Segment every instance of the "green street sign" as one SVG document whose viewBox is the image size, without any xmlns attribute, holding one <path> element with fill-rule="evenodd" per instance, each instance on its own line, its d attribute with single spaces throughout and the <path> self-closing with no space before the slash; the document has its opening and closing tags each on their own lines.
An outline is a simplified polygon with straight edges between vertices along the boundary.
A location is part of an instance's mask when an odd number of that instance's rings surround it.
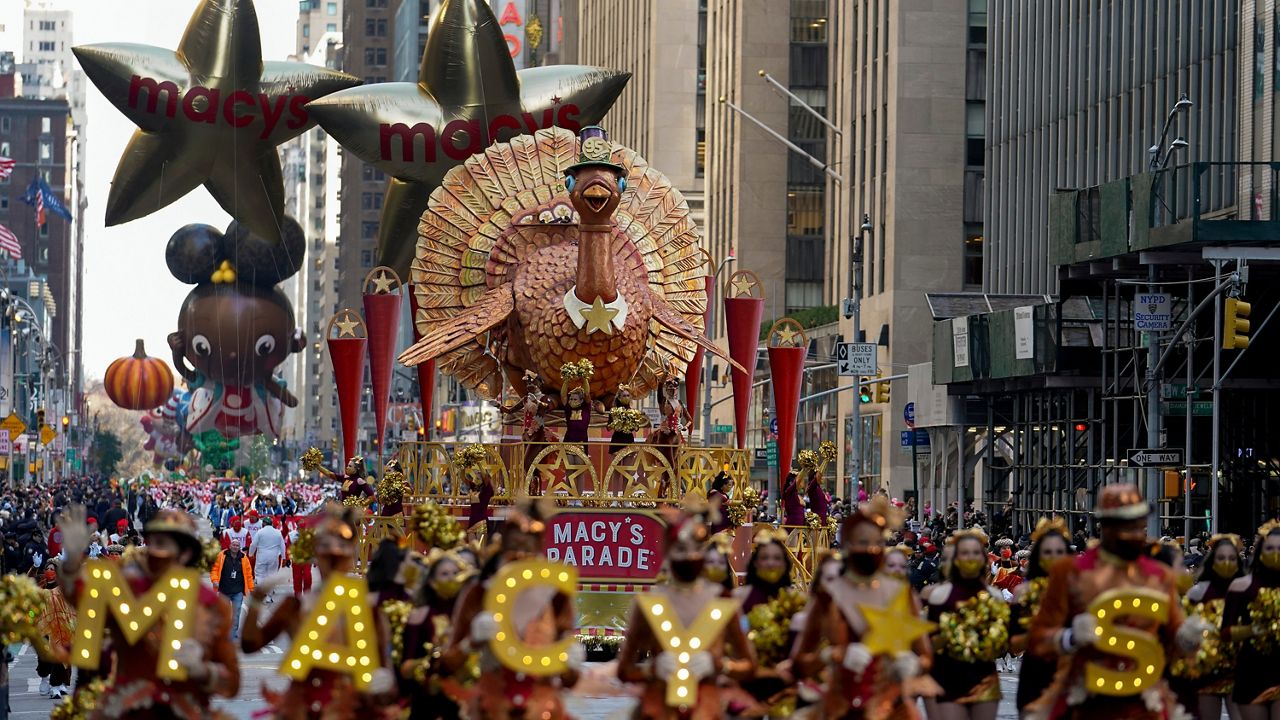
<svg viewBox="0 0 1280 720">
<path fill-rule="evenodd" d="M 726 424 L 717 424 L 713 426 L 713 432 L 720 433 L 729 433 L 733 431 L 733 426 Z"/>
<path fill-rule="evenodd" d="M 771 467 L 778 467 L 778 450 L 776 441 L 771 441 L 766 442 L 766 453 L 768 465 Z"/>
<path fill-rule="evenodd" d="M 1169 401 L 1161 404 L 1161 414 L 1165 416 L 1185 416 L 1187 412 L 1187 405 L 1186 401 Z M 1192 401 L 1191 411 L 1192 417 L 1208 417 L 1212 416 L 1212 401 Z"/>
</svg>

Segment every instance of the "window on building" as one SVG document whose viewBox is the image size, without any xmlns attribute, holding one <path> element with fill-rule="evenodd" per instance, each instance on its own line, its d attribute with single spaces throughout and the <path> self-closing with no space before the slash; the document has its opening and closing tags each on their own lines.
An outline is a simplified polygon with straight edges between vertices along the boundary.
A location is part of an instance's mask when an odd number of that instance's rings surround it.
<svg viewBox="0 0 1280 720">
<path fill-rule="evenodd" d="M 366 8 L 387 8 L 387 0 L 366 0 Z"/>
<path fill-rule="evenodd" d="M 367 268 L 372 267 L 372 262 L 373 254 L 371 250 L 361 250 L 361 261 L 362 267 Z"/>
<path fill-rule="evenodd" d="M 385 37 L 387 34 L 387 29 L 388 23 L 386 19 L 377 19 L 377 37 Z M 382 4 L 382 7 L 385 7 L 385 0 L 381 0 Z"/>
<path fill-rule="evenodd" d="M 0 156 L 12 157 L 11 149 L 11 145 L 9 141 L 0 141 Z M 8 118 L 4 118 L 4 120 L 8 121 Z"/>
<path fill-rule="evenodd" d="M 372 239 L 377 237 L 377 222 L 369 221 L 365 221 L 361 223 L 361 237 L 364 239 Z"/>
<path fill-rule="evenodd" d="M 310 25 L 304 25 L 302 29 L 302 37 L 310 37 Z"/>
<path fill-rule="evenodd" d="M 299 0 L 299 10 L 303 12 L 309 11 L 314 8 L 313 0 Z"/>
<path fill-rule="evenodd" d="M 50 161 L 52 158 L 52 142 L 47 140 L 41 140 L 39 143 L 39 161 Z"/>
<path fill-rule="evenodd" d="M 308 44 L 304 44 L 303 47 L 303 53 L 304 55 L 309 53 L 310 51 L 310 45 Z"/>
<path fill-rule="evenodd" d="M 39 41 L 38 46 L 40 51 L 46 51 L 51 52 L 56 50 L 56 42 L 52 41 Z"/>
<path fill-rule="evenodd" d="M 988 0 L 968 0 L 968 37 L 970 45 L 987 45 L 987 12 Z"/>
<path fill-rule="evenodd" d="M 7 192 L 3 193 L 0 193 L 0 211 L 6 211 L 9 207 L 9 196 Z"/>
<path fill-rule="evenodd" d="M 40 226 L 39 233 L 39 237 L 44 238 L 49 238 L 49 229 L 50 225 L 47 221 L 45 225 Z M 43 253 L 46 260 L 47 260 L 47 247 Z"/>
<path fill-rule="evenodd" d="M 982 287 L 983 277 L 983 249 L 984 237 L 981 225 L 966 225 L 963 258 L 963 282 L 967 289 L 976 289 Z"/>
<path fill-rule="evenodd" d="M 0 133 L 8 134 L 11 130 L 11 117 L 5 116 L 0 118 Z"/>
<path fill-rule="evenodd" d="M 56 21 L 39 21 L 39 29 L 43 31 L 56 31 Z"/>
<path fill-rule="evenodd" d="M 792 236 L 801 235 L 822 235 L 824 226 L 824 192 L 820 189 L 792 189 L 787 192 L 787 233 Z"/>
<path fill-rule="evenodd" d="M 699 127 L 696 132 L 695 161 L 695 177 L 704 177 L 705 171 L 706 149 L 706 135 L 705 128 Z"/>
<path fill-rule="evenodd" d="M 431 14 L 430 0 L 420 0 L 419 5 L 419 15 L 421 19 L 426 20 Z"/>
<path fill-rule="evenodd" d="M 985 162 L 985 103 L 979 102 L 969 102 L 966 106 L 966 165 L 978 167 L 983 166 Z"/>
<path fill-rule="evenodd" d="M 51 133 L 52 127 L 52 119 L 49 117 L 41 117 L 41 132 L 45 134 Z"/>
<path fill-rule="evenodd" d="M 326 23 L 326 32 L 337 32 L 337 25 L 334 23 Z"/>
<path fill-rule="evenodd" d="M 376 48 L 375 59 L 375 64 L 383 66 L 387 64 L 387 48 Z"/>
<path fill-rule="evenodd" d="M 337 15 L 337 2 L 328 2 L 326 6 L 326 15 L 333 16 Z"/>
<path fill-rule="evenodd" d="M 365 37 L 373 37 L 376 33 L 376 21 L 372 18 L 367 18 L 365 22 Z"/>
</svg>

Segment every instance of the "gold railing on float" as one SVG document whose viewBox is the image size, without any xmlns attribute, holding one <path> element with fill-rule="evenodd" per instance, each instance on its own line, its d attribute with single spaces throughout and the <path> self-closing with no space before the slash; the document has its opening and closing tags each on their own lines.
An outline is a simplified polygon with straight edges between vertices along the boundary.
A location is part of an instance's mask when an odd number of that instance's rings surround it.
<svg viewBox="0 0 1280 720">
<path fill-rule="evenodd" d="M 678 446 L 674 448 L 641 444 L 631 445 L 615 455 L 608 452 L 608 443 L 517 443 L 485 444 L 486 461 L 466 469 L 453 464 L 454 443 L 415 442 L 401 445 L 399 455 L 407 481 L 413 489 L 414 501 L 429 499 L 446 504 L 464 504 L 481 481 L 482 473 L 488 473 L 494 485 L 494 503 L 504 504 L 526 496 L 545 495 L 584 506 L 649 507 L 678 503 L 691 492 L 705 497 L 714 476 L 726 465 L 734 488 L 748 483 L 751 459 L 748 450 Z"/>
</svg>

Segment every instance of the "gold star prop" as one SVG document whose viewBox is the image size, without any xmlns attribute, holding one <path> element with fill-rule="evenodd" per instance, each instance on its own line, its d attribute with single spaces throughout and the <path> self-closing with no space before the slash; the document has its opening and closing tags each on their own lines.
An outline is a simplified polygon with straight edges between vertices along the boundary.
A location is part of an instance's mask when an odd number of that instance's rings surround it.
<svg viewBox="0 0 1280 720">
<path fill-rule="evenodd" d="M 350 316 L 345 316 L 334 324 L 339 328 L 339 337 L 357 337 L 355 330 L 359 323 Z"/>
<path fill-rule="evenodd" d="M 384 271 L 375 276 L 372 280 L 374 287 L 375 294 L 387 294 L 391 292 L 395 283 L 394 279 L 388 273 Z"/>
<path fill-rule="evenodd" d="M 873 655 L 894 655 L 901 652 L 909 652 L 914 641 L 933 632 L 937 625 L 921 619 L 913 607 L 906 586 L 885 608 L 860 603 L 858 607 L 867 623 L 868 629 L 862 641 Z"/>
<path fill-rule="evenodd" d="M 109 43 L 81 46 L 71 49 L 90 80 L 137 128 L 120 160 L 108 193 L 105 224 L 114 226 L 155 213 L 203 183 L 223 209 L 263 238 L 279 241 L 284 197 L 281 164 L 275 147 L 314 126 L 304 106 L 313 99 L 360 84 L 354 76 L 298 62 L 263 62 L 258 22 L 252 0 L 200 0 L 176 51 L 131 43 Z"/>
<path fill-rule="evenodd" d="M 749 296 L 755 284 L 748 276 L 740 275 L 731 282 L 734 296 Z"/>
<path fill-rule="evenodd" d="M 788 346 L 795 346 L 797 333 L 792 327 L 783 325 L 777 332 L 779 345 Z"/>
<path fill-rule="evenodd" d="M 598 330 L 603 332 L 607 335 L 612 334 L 611 320 L 620 313 L 619 309 L 606 307 L 601 298 L 597 296 L 591 307 L 581 311 L 582 316 L 586 321 L 585 327 L 588 335 Z"/>
<path fill-rule="evenodd" d="M 598 123 L 616 100 L 631 74 L 589 66 L 559 65 L 515 70 L 504 35 L 488 3 L 481 0 L 445 0 L 433 15 L 416 82 L 377 83 L 334 94 L 307 106 L 324 129 L 349 151 L 391 176 L 380 221 L 378 260 L 406 278 L 418 235 L 418 224 L 433 189 L 440 186 L 447 171 L 494 143 L 554 125 L 571 129 Z"/>
</svg>

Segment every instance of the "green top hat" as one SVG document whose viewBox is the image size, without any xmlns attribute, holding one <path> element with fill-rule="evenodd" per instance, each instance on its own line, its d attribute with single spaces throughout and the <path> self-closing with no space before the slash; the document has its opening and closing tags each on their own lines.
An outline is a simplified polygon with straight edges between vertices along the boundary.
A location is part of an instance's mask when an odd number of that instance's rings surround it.
<svg viewBox="0 0 1280 720">
<path fill-rule="evenodd" d="M 608 138 L 607 132 L 600 126 L 593 125 L 582 128 L 579 135 L 580 145 L 579 161 L 565 169 L 566 174 L 574 172 L 581 168 L 593 166 L 607 167 L 621 174 L 626 172 L 622 166 L 611 162 L 612 152 L 612 144 Z"/>
</svg>

